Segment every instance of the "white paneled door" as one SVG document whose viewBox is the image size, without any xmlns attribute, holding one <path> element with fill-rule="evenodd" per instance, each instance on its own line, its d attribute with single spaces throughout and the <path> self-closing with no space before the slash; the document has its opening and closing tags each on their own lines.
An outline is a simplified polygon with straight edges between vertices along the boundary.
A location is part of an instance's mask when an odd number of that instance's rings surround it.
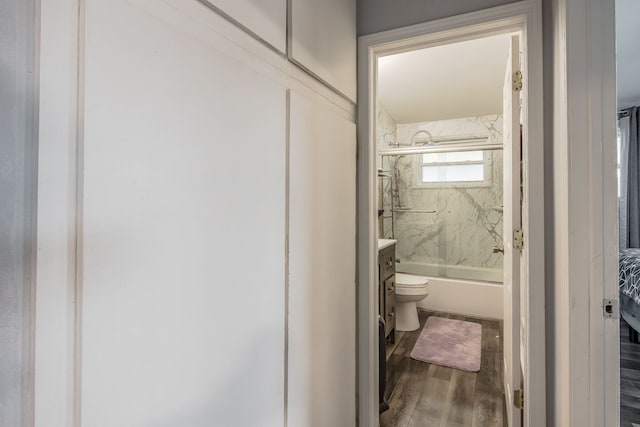
<svg viewBox="0 0 640 427">
<path fill-rule="evenodd" d="M 521 228 L 521 146 L 520 123 L 520 105 L 519 90 L 516 86 L 518 78 L 515 73 L 520 70 L 519 63 L 519 36 L 512 36 L 510 45 L 503 93 L 504 97 L 504 136 L 503 140 L 504 146 L 504 217 L 504 340 L 504 373 L 505 393 L 508 423 L 508 427 L 519 427 L 521 423 L 521 410 L 514 406 L 514 391 L 521 388 L 522 379 L 520 361 L 520 274 L 521 252 L 514 244 L 514 233 Z"/>
<path fill-rule="evenodd" d="M 81 358 L 81 425 L 95 427 L 130 426 L 282 426 L 284 421 L 285 258 L 286 89 L 226 54 L 207 35 L 180 30 L 178 12 L 164 14 L 164 21 L 152 16 L 157 7 L 123 0 L 86 0 L 84 90 L 84 128 L 81 170 L 82 241 Z"/>
<path fill-rule="evenodd" d="M 356 140 L 354 105 L 242 30 L 248 30 L 277 49 L 286 52 L 286 1 L 209 1 L 232 18 L 230 22 L 199 2 L 140 0 L 58 0 L 43 3 L 41 121 L 39 180 L 38 265 L 35 426 L 64 427 L 284 426 L 353 427 L 356 423 L 355 183 L 356 175 Z M 345 42 L 353 47 L 349 60 L 355 63 L 355 21 Z M 337 69 L 329 56 L 320 60 L 327 69 Z"/>
<path fill-rule="evenodd" d="M 356 380 L 355 219 L 356 141 L 355 123 L 336 112 L 335 108 L 320 98 L 308 98 L 295 92 L 290 92 L 290 144 L 289 265 L 289 283 L 288 426 L 345 427 L 356 426 Z"/>
</svg>

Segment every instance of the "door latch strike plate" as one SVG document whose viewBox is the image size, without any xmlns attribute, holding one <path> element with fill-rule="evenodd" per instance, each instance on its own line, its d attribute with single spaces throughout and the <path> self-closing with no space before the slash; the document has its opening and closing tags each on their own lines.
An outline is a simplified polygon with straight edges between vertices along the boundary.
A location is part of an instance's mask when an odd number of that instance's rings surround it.
<svg viewBox="0 0 640 427">
<path fill-rule="evenodd" d="M 619 319 L 619 304 L 618 300 L 604 299 L 603 302 L 603 317 L 613 319 Z"/>
<path fill-rule="evenodd" d="M 524 241 L 523 230 L 519 229 L 520 230 L 514 230 L 513 237 L 513 247 L 520 250 L 523 249 L 524 243 Z"/>
<path fill-rule="evenodd" d="M 518 409 L 523 409 L 524 407 L 524 394 L 522 389 L 517 389 L 519 390 L 514 390 L 514 406 Z"/>
</svg>

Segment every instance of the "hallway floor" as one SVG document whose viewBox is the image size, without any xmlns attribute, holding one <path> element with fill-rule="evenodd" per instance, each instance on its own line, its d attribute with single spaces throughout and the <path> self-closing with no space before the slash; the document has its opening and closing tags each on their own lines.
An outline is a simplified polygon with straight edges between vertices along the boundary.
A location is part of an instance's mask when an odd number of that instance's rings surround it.
<svg viewBox="0 0 640 427">
<path fill-rule="evenodd" d="M 629 326 L 622 320 L 620 323 L 620 419 L 620 427 L 635 427 L 635 425 L 640 425 L 640 344 L 629 341 Z"/>
<path fill-rule="evenodd" d="M 501 427 L 507 424 L 504 401 L 502 363 L 503 355 L 502 344 L 501 321 L 484 320 L 444 313 L 419 311 L 420 328 L 412 332 L 396 332 L 396 345 L 387 344 L 387 353 L 392 352 L 387 357 L 387 379 L 386 394 L 390 408 L 380 416 L 380 427 L 412 427 L 416 426 L 469 427 Z M 471 373 L 422 362 L 411 359 L 410 353 L 429 315 L 476 322 L 482 324 L 482 346 L 481 369 L 479 373 Z"/>
</svg>

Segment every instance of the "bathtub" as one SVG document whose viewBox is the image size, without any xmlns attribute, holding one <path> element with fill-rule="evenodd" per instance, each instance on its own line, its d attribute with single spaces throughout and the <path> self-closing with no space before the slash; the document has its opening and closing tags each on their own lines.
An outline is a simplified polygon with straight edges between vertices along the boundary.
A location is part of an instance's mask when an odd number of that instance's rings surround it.
<svg viewBox="0 0 640 427">
<path fill-rule="evenodd" d="M 503 319 L 503 301 L 502 270 L 497 269 L 434 265 L 408 262 L 396 263 L 396 271 L 402 273 L 415 274 L 429 277 L 429 296 L 417 304 L 420 308 L 432 311 L 440 311 L 484 318 Z M 445 273 L 456 278 L 443 277 L 439 274 Z"/>
</svg>

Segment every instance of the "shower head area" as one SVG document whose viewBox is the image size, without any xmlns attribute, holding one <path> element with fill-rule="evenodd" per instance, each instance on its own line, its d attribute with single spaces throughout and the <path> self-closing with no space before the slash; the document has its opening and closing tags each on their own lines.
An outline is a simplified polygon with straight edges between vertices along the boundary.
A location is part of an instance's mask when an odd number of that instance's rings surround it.
<svg viewBox="0 0 640 427">
<path fill-rule="evenodd" d="M 378 118 L 387 116 L 387 120 L 378 123 L 379 135 L 392 135 L 395 142 L 391 144 L 382 137 L 378 142 L 378 233 L 380 238 L 397 240 L 396 253 L 399 270 L 416 274 L 468 280 L 479 280 L 498 283 L 502 281 L 502 255 L 493 251 L 493 247 L 501 247 L 503 238 L 502 222 L 502 171 L 503 167 L 502 116 L 498 115 L 406 124 L 396 124 L 380 104 Z"/>
</svg>

